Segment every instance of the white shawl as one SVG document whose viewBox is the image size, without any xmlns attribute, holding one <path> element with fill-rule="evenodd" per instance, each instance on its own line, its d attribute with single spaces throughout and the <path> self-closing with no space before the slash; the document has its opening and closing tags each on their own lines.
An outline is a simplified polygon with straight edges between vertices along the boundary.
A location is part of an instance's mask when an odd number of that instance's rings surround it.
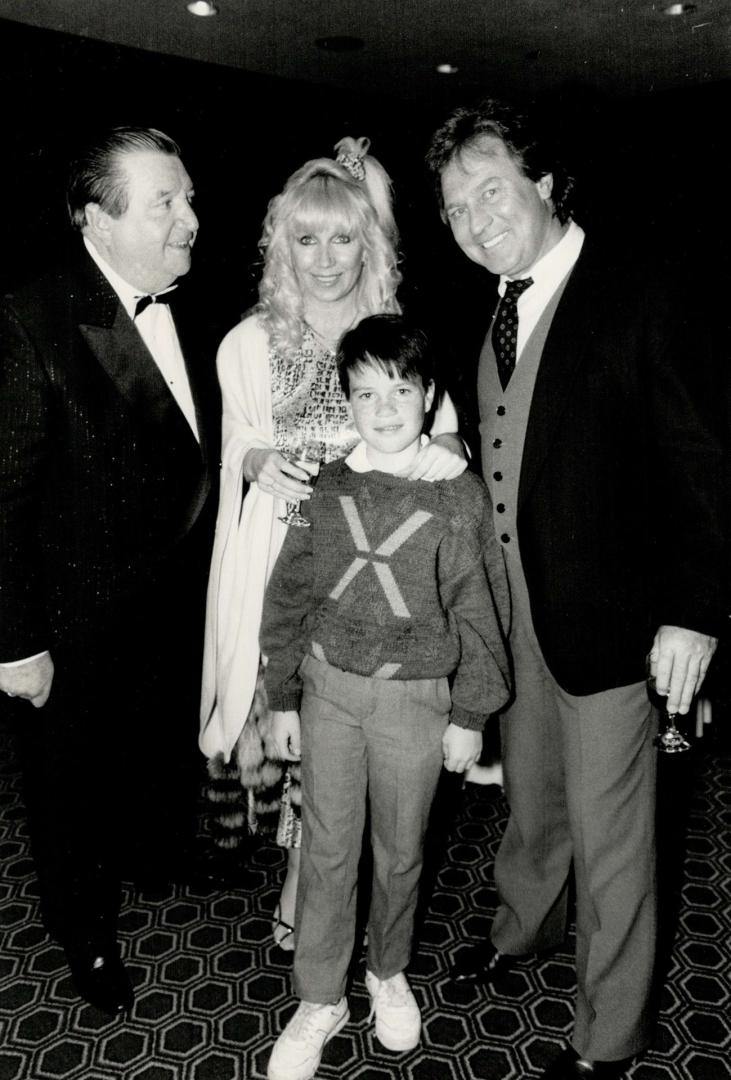
<svg viewBox="0 0 731 1080">
<path fill-rule="evenodd" d="M 228 333 L 218 351 L 217 363 L 223 398 L 222 459 L 221 491 L 209 583 L 204 648 L 200 749 L 209 758 L 221 753 L 227 762 L 248 715 L 255 689 L 260 655 L 258 640 L 265 587 L 287 531 L 278 518 L 284 504 L 263 492 L 256 483 L 251 484 L 244 499 L 243 458 L 251 448 L 273 446 L 271 387 L 268 339 L 256 316 L 249 317 Z"/>
</svg>

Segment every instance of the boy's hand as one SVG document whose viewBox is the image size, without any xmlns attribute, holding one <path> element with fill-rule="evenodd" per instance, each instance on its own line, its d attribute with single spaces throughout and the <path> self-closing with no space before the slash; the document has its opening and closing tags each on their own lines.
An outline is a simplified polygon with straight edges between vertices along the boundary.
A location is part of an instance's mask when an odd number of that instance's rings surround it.
<svg viewBox="0 0 731 1080">
<path fill-rule="evenodd" d="M 299 713 L 293 709 L 288 711 L 272 711 L 272 738 L 280 758 L 287 761 L 300 761 L 300 720 Z"/>
<path fill-rule="evenodd" d="M 443 737 L 442 743 L 444 758 L 444 767 L 450 772 L 463 772 L 477 762 L 480 756 L 483 741 L 481 732 L 460 727 L 450 722 Z"/>
</svg>

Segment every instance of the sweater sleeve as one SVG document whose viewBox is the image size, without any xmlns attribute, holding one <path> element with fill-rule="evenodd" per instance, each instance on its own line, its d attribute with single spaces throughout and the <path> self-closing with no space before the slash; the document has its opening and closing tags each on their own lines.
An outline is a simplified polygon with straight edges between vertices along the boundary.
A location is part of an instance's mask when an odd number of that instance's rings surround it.
<svg viewBox="0 0 731 1080">
<path fill-rule="evenodd" d="M 265 596 L 260 641 L 262 652 L 267 661 L 265 672 L 265 684 L 270 708 L 278 711 L 299 710 L 302 684 L 298 671 L 306 652 L 306 621 L 312 607 L 313 589 L 313 563 L 312 528 L 290 527 L 271 576 Z M 308 508 L 305 503 L 301 509 L 306 517 Z"/>
<path fill-rule="evenodd" d="M 452 529 L 442 543 L 439 555 L 440 590 L 444 607 L 459 636 L 461 652 L 460 660 L 453 678 L 451 722 L 461 727 L 482 730 L 490 716 L 507 702 L 510 692 L 509 664 L 501 618 L 505 611 L 507 585 L 504 564 L 494 534 L 488 494 L 482 489 L 467 513 L 455 514 Z"/>
</svg>

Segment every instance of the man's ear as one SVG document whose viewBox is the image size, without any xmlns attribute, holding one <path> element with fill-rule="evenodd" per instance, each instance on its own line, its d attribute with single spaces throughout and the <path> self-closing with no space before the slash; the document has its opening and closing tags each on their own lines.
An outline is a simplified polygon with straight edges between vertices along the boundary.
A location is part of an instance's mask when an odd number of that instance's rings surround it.
<svg viewBox="0 0 731 1080">
<path fill-rule="evenodd" d="M 109 224 L 110 216 L 99 204 L 91 202 L 86 204 L 85 208 L 86 227 L 91 235 L 97 237 L 103 244 L 109 234 Z"/>
<path fill-rule="evenodd" d="M 547 173 L 536 182 L 536 188 L 541 198 L 545 201 L 549 200 L 552 196 L 553 184 L 553 173 Z"/>
</svg>

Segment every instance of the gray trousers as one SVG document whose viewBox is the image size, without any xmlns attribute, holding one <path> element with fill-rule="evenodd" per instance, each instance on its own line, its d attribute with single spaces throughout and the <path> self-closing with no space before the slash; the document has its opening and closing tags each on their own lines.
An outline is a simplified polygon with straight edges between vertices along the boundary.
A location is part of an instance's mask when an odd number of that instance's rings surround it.
<svg viewBox="0 0 731 1080">
<path fill-rule="evenodd" d="M 333 1004 L 343 996 L 355 939 L 357 879 L 368 800 L 370 814 L 373 863 L 367 966 L 378 978 L 385 979 L 403 970 L 409 962 L 426 827 L 443 762 L 442 739 L 449 720 L 450 696 L 446 678 L 405 681 L 366 678 L 341 671 L 308 656 L 301 667 L 304 686 L 301 711 L 302 789 L 302 849 L 296 908 L 297 945 L 294 956 L 294 992 L 304 1001 Z"/>
<path fill-rule="evenodd" d="M 573 1046 L 580 1055 L 593 1060 L 615 1060 L 631 1056 L 648 1045 L 652 1022 L 650 999 L 656 940 L 655 805 L 656 753 L 652 745 L 658 719 L 643 682 L 579 698 L 563 692 L 548 671 L 533 632 L 523 584 L 512 567 L 511 582 L 516 611 L 511 643 L 515 667 L 516 699 L 501 721 L 505 790 L 510 809 L 509 821 L 495 861 L 495 877 L 500 902 L 490 937 L 500 952 L 517 955 L 560 945 L 567 930 L 567 894 L 572 867 L 576 886 L 576 947 L 577 993 Z"/>
</svg>

